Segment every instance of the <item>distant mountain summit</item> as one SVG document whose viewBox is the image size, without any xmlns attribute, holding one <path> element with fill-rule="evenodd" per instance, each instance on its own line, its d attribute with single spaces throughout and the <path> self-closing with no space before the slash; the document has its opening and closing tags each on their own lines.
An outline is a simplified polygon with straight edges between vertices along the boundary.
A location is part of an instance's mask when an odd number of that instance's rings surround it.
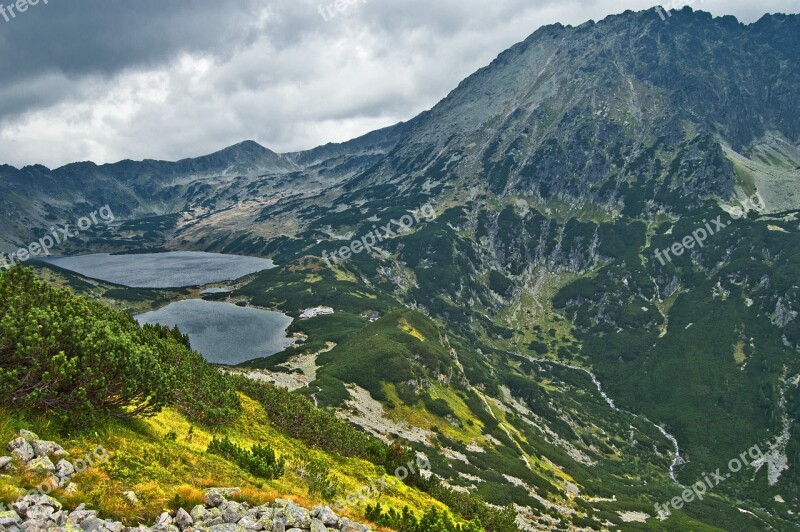
<svg viewBox="0 0 800 532">
<path fill-rule="evenodd" d="M 433 109 L 407 122 L 340 144 L 331 144 L 303 152 L 280 155 L 250 140 L 209 155 L 178 161 L 127 161 L 99 166 L 82 162 L 51 171 L 41 166 L 23 168 L 0 167 L 0 191 L 7 200 L 0 225 L 20 231 L 43 225 L 46 219 L 66 219 L 80 214 L 71 206 L 118 201 L 117 209 L 123 217 L 182 212 L 199 206 L 216 210 L 289 191 L 295 196 L 370 198 L 384 189 L 407 196 L 459 189 L 481 194 L 525 197 L 542 205 L 557 202 L 576 210 L 597 208 L 610 214 L 649 215 L 659 212 L 680 212 L 710 198 L 730 199 L 752 195 L 757 190 L 765 211 L 778 211 L 799 206 L 800 141 L 798 40 L 800 15 L 767 15 L 748 26 L 729 16 L 718 18 L 686 7 L 664 21 L 655 10 L 625 13 L 575 27 L 547 25 L 465 80 Z M 253 212 L 250 220 L 256 224 L 262 214 Z"/>
<path fill-rule="evenodd" d="M 186 174 L 205 172 L 242 175 L 249 176 L 260 175 L 268 173 L 280 173 L 300 170 L 300 166 L 292 162 L 286 157 L 278 154 L 264 147 L 251 139 L 224 149 L 212 154 L 192 159 L 186 159 L 176 163 Z"/>
<path fill-rule="evenodd" d="M 648 200 L 651 208 L 674 208 L 676 204 L 712 196 L 730 198 L 746 176 L 737 174 L 728 160 L 740 157 L 757 162 L 764 158 L 779 167 L 779 178 L 768 171 L 750 171 L 752 179 L 761 181 L 767 201 L 779 209 L 786 207 L 784 194 L 772 190 L 787 176 L 783 170 L 799 167 L 800 116 L 788 110 L 797 108 L 800 67 L 796 61 L 800 18 L 796 15 L 766 15 L 756 24 L 744 25 L 732 17 L 718 18 L 686 7 L 664 22 L 654 10 L 626 13 L 576 27 L 544 26 L 523 42 L 500 54 L 490 65 L 469 77 L 430 111 L 413 120 L 409 133 L 379 167 L 361 178 L 375 184 L 392 181 L 409 190 L 429 186 L 432 179 L 442 184 L 461 180 L 494 193 L 598 204 L 609 210 L 626 208 L 629 213 L 642 213 Z M 775 157 L 764 157 L 764 152 L 775 152 Z"/>
</svg>

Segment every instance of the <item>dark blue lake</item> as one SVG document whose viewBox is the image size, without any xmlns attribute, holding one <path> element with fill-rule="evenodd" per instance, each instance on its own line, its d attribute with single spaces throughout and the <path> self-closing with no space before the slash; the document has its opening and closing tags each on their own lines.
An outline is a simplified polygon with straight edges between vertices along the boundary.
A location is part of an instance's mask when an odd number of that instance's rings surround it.
<svg viewBox="0 0 800 532">
<path fill-rule="evenodd" d="M 135 288 L 171 288 L 197 286 L 238 279 L 247 275 L 275 267 L 271 260 L 253 257 L 210 253 L 181 251 L 164 253 L 121 255 L 98 254 L 44 259 L 46 262 L 91 278 Z"/>
<path fill-rule="evenodd" d="M 235 365 L 252 359 L 270 356 L 283 350 L 291 344 L 292 340 L 286 336 L 286 330 L 293 319 L 278 312 L 237 306 L 233 304 L 200 300 L 185 300 L 168 305 L 158 310 L 136 316 L 137 322 L 173 326 L 177 325 L 184 334 L 188 334 L 193 349 L 203 355 L 208 362 L 231 365 Z"/>
</svg>

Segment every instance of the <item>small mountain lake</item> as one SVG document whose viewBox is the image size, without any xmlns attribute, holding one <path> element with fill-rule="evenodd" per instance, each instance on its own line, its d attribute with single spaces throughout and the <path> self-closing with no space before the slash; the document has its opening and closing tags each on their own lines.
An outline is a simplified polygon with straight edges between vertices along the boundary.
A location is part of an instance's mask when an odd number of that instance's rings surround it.
<svg viewBox="0 0 800 532">
<path fill-rule="evenodd" d="M 233 304 L 200 300 L 185 300 L 170 304 L 158 310 L 135 316 L 140 325 L 145 323 L 166 325 L 172 327 L 177 325 L 181 331 L 189 336 L 192 348 L 201 354 L 207 361 L 219 364 L 234 365 L 253 359 L 270 356 L 283 350 L 294 342 L 286 336 L 286 330 L 293 319 L 279 312 L 237 306 Z"/>
<path fill-rule="evenodd" d="M 234 280 L 257 272 L 276 267 L 272 260 L 253 257 L 200 252 L 176 252 L 122 255 L 98 254 L 43 259 L 45 262 L 90 278 L 134 288 L 174 288 L 205 285 L 220 282 Z"/>
</svg>

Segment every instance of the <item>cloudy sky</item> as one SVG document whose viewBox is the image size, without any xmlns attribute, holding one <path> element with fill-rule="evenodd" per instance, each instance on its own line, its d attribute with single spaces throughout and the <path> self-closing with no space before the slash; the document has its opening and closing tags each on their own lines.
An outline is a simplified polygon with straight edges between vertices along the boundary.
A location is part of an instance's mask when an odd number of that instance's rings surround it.
<svg viewBox="0 0 800 532">
<path fill-rule="evenodd" d="M 209 153 L 249 138 L 279 152 L 300 150 L 347 139 L 410 118 L 438 102 L 464 78 L 543 25 L 558 22 L 575 25 L 629 9 L 639 10 L 654 6 L 655 0 L 348 0 L 340 13 L 331 4 L 333 0 L 82 0 L 42 0 L 7 21 L 0 13 L 0 164 L 25 165 L 39 162 L 53 168 L 74 161 L 110 162 L 127 158 L 177 159 Z M 696 0 L 694 7 L 719 15 L 732 14 L 744 22 L 753 22 L 766 12 L 798 12 L 798 0 Z"/>
</svg>

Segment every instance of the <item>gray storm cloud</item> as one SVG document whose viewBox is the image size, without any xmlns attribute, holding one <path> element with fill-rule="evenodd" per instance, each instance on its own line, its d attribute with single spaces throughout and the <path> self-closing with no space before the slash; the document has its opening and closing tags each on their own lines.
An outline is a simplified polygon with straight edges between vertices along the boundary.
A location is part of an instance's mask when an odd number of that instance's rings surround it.
<svg viewBox="0 0 800 532">
<path fill-rule="evenodd" d="M 576 0 L 564 2 L 533 0 L 359 0 L 336 12 L 334 0 L 48 0 L 7 21 L 0 19 L 0 164 L 24 165 L 38 162 L 52 167 L 79 160 L 106 162 L 129 158 L 175 159 L 207 153 L 250 137 L 277 151 L 292 151 L 350 138 L 407 119 L 435 104 L 468 75 L 491 61 L 496 55 L 548 23 L 578 24 L 628 9 L 648 9 L 654 0 Z M 765 12 L 796 11 L 796 0 L 765 0 L 757 4 L 736 0 L 698 0 L 695 6 L 717 15 L 732 14 L 749 23 Z"/>
</svg>

